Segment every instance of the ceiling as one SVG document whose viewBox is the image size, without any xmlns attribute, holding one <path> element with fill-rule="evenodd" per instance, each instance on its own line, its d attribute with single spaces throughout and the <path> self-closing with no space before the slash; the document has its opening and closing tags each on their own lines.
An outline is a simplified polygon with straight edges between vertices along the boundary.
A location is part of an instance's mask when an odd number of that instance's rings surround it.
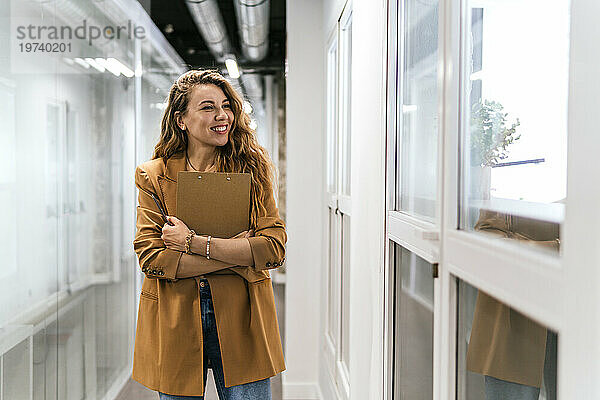
<svg viewBox="0 0 600 400">
<path fill-rule="evenodd" d="M 218 64 L 208 49 L 192 17 L 184 0 L 138 0 L 150 15 L 153 21 L 173 47 L 183 59 L 192 68 L 209 68 L 213 67 L 224 68 L 223 64 Z M 270 0 L 269 33 L 269 49 L 266 57 L 261 62 L 254 62 L 244 59 L 240 45 L 240 40 L 233 0 L 216 0 L 225 24 L 230 42 L 234 49 L 241 72 L 267 74 L 277 74 L 282 72 L 284 68 L 286 35 L 286 7 L 285 0 Z"/>
</svg>

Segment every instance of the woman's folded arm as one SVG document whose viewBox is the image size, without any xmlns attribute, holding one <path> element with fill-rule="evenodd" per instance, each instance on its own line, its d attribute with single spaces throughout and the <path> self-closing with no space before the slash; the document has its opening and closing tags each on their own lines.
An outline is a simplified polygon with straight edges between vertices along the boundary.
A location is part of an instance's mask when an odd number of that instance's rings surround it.
<svg viewBox="0 0 600 400">
<path fill-rule="evenodd" d="M 190 254 L 167 248 L 162 239 L 162 227 L 165 222 L 151 195 L 156 195 L 153 185 L 145 171 L 138 166 L 135 175 L 135 183 L 139 190 L 137 211 L 136 232 L 133 244 L 142 270 L 148 278 L 174 281 L 227 269 L 241 276 L 250 282 L 262 280 L 270 276 L 265 270 L 278 267 L 283 264 L 287 237 L 284 224 L 279 215 L 272 193 L 267 193 L 265 205 L 267 214 L 259 217 L 253 237 L 225 239 L 215 238 L 211 240 L 211 259 L 205 258 L 206 237 L 194 237 L 192 249 L 196 254 Z"/>
<path fill-rule="evenodd" d="M 246 239 L 249 242 L 253 261 L 253 267 L 256 271 L 260 271 L 277 268 L 282 265 L 285 259 L 285 245 L 287 241 L 287 235 L 284 223 L 279 214 L 272 191 L 269 190 L 266 195 L 265 207 L 267 215 L 259 216 L 257 220 L 257 225 L 255 229 L 254 236 Z"/>
<path fill-rule="evenodd" d="M 235 266 L 215 259 L 209 260 L 202 256 L 186 254 L 166 247 L 161 237 L 164 220 L 156 204 L 150 194 L 156 195 L 154 188 L 146 172 L 138 166 L 135 173 L 135 183 L 139 190 L 136 225 L 136 232 L 133 245 L 139 260 L 139 266 L 148 278 L 155 279 L 167 279 L 173 281 L 184 278 L 205 274 Z"/>
</svg>

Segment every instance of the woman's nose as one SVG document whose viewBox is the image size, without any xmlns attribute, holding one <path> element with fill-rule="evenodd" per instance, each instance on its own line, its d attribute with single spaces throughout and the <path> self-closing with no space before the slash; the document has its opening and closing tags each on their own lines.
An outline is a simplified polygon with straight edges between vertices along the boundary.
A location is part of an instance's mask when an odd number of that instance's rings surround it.
<svg viewBox="0 0 600 400">
<path fill-rule="evenodd" d="M 226 119 L 228 118 L 227 114 L 223 108 L 219 108 L 215 117 L 217 119 Z"/>
</svg>

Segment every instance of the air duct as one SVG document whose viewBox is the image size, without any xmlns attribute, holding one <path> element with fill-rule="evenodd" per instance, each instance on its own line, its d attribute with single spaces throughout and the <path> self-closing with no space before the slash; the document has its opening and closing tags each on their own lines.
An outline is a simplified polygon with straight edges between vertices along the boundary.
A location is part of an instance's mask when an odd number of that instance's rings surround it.
<svg viewBox="0 0 600 400">
<path fill-rule="evenodd" d="M 235 9 L 238 23 L 241 40 L 241 45 L 244 56 L 251 61 L 261 61 L 267 55 L 268 47 L 269 17 L 270 0 L 234 0 Z"/>
<path fill-rule="evenodd" d="M 222 17 L 215 0 L 185 0 L 188 8 L 210 51 L 219 63 L 224 63 L 226 58 L 236 59 L 229 41 Z M 269 1 L 258 1 L 246 0 L 239 4 L 235 1 L 239 25 L 247 40 L 242 40 L 242 48 L 247 57 L 252 60 L 257 61 L 265 57 L 267 50 Z M 262 82 L 259 74 L 246 77 L 244 73 L 238 79 L 230 77 L 227 78 L 240 93 L 244 93 L 260 107 L 262 100 Z M 255 7 L 257 10 L 248 10 Z"/>
<path fill-rule="evenodd" d="M 262 101 L 263 97 L 263 87 L 262 76 L 258 74 L 253 74 L 247 73 L 242 76 L 242 83 L 246 91 L 247 95 L 251 100 L 257 101 Z"/>
<path fill-rule="evenodd" d="M 200 31 L 207 46 L 217 61 L 222 64 L 226 55 L 232 52 L 226 29 L 222 17 L 215 0 L 186 0 L 186 3 L 194 20 L 196 25 Z"/>
</svg>

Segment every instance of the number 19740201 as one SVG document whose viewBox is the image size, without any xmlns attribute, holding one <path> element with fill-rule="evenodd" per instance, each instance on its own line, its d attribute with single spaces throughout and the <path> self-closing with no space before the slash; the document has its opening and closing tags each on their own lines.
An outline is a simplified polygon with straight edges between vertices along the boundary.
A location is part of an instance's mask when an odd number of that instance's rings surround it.
<svg viewBox="0 0 600 400">
<path fill-rule="evenodd" d="M 23 43 L 19 43 L 19 48 L 21 52 L 71 52 L 71 43 L 60 43 L 38 42 L 27 42 Z"/>
</svg>

